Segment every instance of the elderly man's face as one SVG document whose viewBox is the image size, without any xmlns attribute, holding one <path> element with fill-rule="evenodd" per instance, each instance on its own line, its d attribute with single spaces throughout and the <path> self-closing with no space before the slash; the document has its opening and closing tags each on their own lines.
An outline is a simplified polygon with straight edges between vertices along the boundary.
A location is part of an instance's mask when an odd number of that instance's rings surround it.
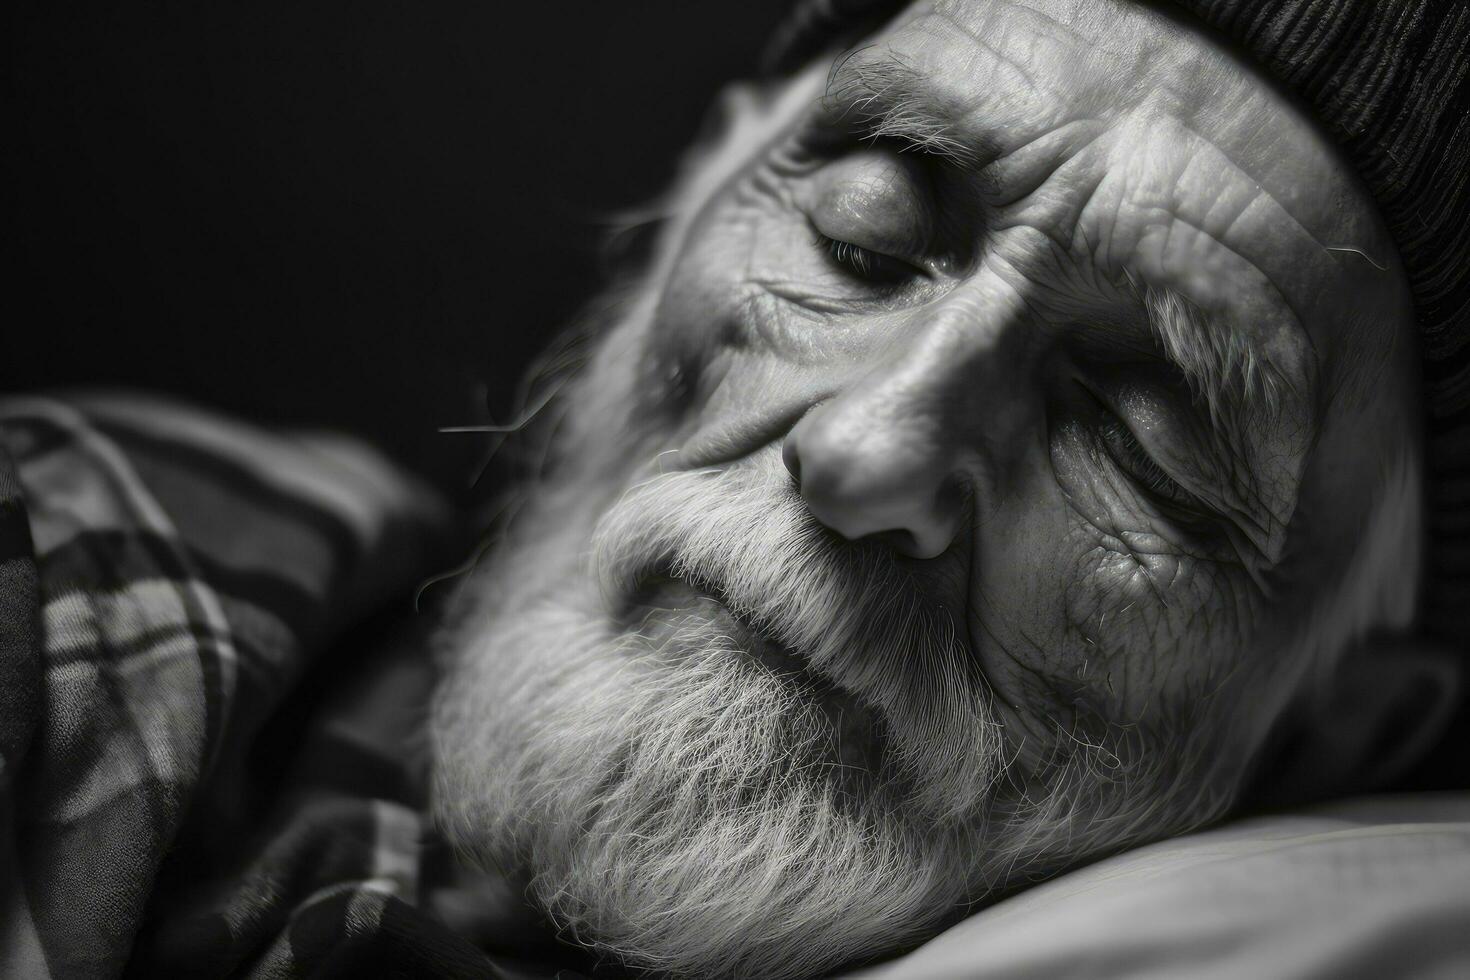
<svg viewBox="0 0 1470 980">
<path fill-rule="evenodd" d="M 1117 847 L 1174 833 L 1224 813 L 1285 706 L 1358 630 L 1408 618 L 1417 534 L 1412 355 L 1402 274 L 1372 207 L 1323 139 L 1262 81 L 1188 28 L 1132 4 L 1041 1 L 918 5 L 851 54 L 770 92 L 733 98 L 727 139 L 686 174 L 657 260 L 567 401 L 548 476 L 497 562 L 474 582 L 436 714 L 439 819 L 464 855 L 525 873 L 532 894 L 583 942 L 673 973 L 792 976 L 891 948 L 930 932 L 959 908 Z"/>
</svg>

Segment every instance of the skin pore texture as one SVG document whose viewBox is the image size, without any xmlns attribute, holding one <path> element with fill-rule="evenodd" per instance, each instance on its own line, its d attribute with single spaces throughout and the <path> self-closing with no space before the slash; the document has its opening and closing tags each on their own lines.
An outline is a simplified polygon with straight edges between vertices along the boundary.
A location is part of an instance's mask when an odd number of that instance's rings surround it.
<svg viewBox="0 0 1470 980">
<path fill-rule="evenodd" d="M 720 135 L 693 153 L 670 196 L 651 267 L 611 298 L 587 363 L 556 405 L 548 459 L 504 544 L 468 581 L 443 639 L 447 675 L 435 703 L 436 818 L 463 859 L 514 876 L 569 938 L 635 966 L 679 976 L 803 977 L 913 944 L 977 905 L 1089 859 L 1218 820 L 1237 802 L 1270 734 L 1370 628 L 1403 628 L 1412 617 L 1420 536 L 1415 354 L 1405 275 L 1371 202 L 1313 125 L 1265 81 L 1192 27 L 1130 2 L 998 2 L 918 4 L 856 47 L 789 80 L 727 92 Z"/>
</svg>

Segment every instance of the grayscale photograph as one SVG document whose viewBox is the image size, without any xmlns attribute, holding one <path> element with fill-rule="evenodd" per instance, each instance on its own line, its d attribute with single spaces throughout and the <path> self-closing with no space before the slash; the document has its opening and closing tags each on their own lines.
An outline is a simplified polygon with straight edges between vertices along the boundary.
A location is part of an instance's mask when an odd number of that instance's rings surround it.
<svg viewBox="0 0 1470 980">
<path fill-rule="evenodd" d="M 463 978 L 473 980 L 1439 980 L 1470 976 L 1470 0 L 786 0 L 559 3 L 14 0 L 6 10 L 5 325 L 0 330 L 0 980 Z"/>
</svg>

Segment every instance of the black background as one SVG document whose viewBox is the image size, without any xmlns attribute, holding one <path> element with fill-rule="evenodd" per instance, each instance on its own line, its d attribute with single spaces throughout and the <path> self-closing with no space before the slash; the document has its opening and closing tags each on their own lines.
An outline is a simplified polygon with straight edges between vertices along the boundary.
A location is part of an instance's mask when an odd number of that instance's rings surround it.
<svg viewBox="0 0 1470 980">
<path fill-rule="evenodd" d="M 477 457 L 476 436 L 438 435 L 438 426 L 506 418 L 518 374 L 598 284 L 597 246 L 613 212 L 645 201 L 663 187 L 721 83 L 755 71 L 760 50 L 788 0 L 724 4 L 653 0 L 624 3 L 524 4 L 366 0 L 315 2 L 11 2 L 6 80 L 12 120 L 4 145 L 7 265 L 11 272 L 0 344 L 0 391 L 80 385 L 128 385 L 173 392 L 262 422 L 340 427 L 367 435 L 450 490 L 467 482 Z"/>
</svg>

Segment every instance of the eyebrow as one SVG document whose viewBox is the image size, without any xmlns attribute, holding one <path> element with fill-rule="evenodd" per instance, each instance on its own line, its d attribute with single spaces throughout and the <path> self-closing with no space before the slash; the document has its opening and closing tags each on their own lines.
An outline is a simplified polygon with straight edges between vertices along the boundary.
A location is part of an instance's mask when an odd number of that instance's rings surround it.
<svg viewBox="0 0 1470 980">
<path fill-rule="evenodd" d="M 955 121 L 953 115 L 937 104 L 923 74 L 891 53 L 880 59 L 864 59 L 857 57 L 866 49 L 858 48 L 844 54 L 834 62 L 823 98 L 824 107 L 835 119 L 847 121 L 860 129 L 865 138 L 894 140 L 908 148 L 960 166 L 975 164 L 977 157 L 972 148 L 954 135 Z"/>
<path fill-rule="evenodd" d="M 1195 399 L 1206 408 L 1213 424 L 1234 427 L 1236 408 L 1270 421 L 1277 419 L 1288 394 L 1301 388 L 1300 380 L 1232 326 L 1210 315 L 1178 291 L 1164 286 L 1140 285 L 1130 274 L 1126 279 L 1143 304 L 1151 332 L 1170 361 L 1180 370 Z"/>
</svg>

